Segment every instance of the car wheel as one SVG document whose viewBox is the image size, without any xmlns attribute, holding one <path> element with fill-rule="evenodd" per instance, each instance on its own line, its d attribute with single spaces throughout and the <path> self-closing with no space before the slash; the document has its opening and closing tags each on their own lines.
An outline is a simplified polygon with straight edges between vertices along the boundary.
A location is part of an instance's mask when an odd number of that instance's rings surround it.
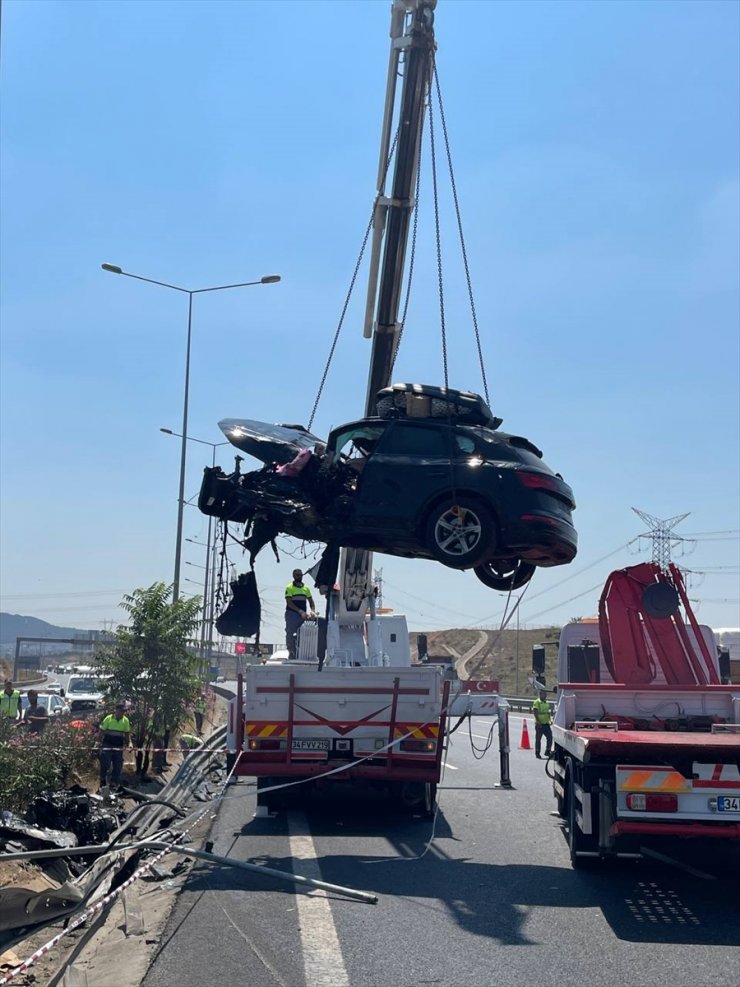
<svg viewBox="0 0 740 987">
<path fill-rule="evenodd" d="M 475 567 L 474 571 L 479 580 L 492 589 L 505 592 L 520 588 L 525 585 L 531 580 L 536 568 L 533 564 L 524 562 L 518 559 L 509 559 L 501 560 L 493 559 Z"/>
<path fill-rule="evenodd" d="M 433 508 L 428 518 L 426 529 L 426 542 L 429 550 L 435 559 L 452 568 L 465 569 L 474 567 L 485 555 L 489 554 L 495 542 L 495 522 L 489 510 L 471 498 L 460 496 L 453 502 L 447 501 Z"/>
</svg>

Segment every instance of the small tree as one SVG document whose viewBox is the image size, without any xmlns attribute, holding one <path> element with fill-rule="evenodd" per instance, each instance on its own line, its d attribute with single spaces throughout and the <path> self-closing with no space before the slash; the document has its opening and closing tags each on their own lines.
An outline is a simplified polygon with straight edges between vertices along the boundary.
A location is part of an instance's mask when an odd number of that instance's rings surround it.
<svg viewBox="0 0 740 987">
<path fill-rule="evenodd" d="M 187 715 L 187 708 L 194 700 L 201 685 L 197 676 L 198 658 L 188 650 L 187 643 L 194 634 L 200 609 L 198 599 L 170 601 L 171 587 L 159 582 L 146 589 L 138 589 L 123 598 L 122 606 L 130 615 L 130 625 L 118 627 L 115 643 L 99 653 L 99 669 L 111 677 L 108 683 L 109 698 L 131 702 L 132 733 L 137 752 L 137 771 L 144 776 L 149 767 L 149 753 L 154 737 L 163 738 L 165 747 L 170 733 L 181 726 Z"/>
</svg>

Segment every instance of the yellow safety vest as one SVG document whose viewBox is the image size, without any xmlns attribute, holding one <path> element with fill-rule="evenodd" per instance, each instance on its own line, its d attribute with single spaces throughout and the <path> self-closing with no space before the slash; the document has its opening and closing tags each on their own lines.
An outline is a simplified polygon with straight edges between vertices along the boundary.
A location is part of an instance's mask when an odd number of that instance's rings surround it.
<svg viewBox="0 0 740 987">
<path fill-rule="evenodd" d="M 542 725 L 550 725 L 550 709 L 549 704 L 545 701 L 537 699 L 533 702 L 532 711 L 537 722 Z"/>
<path fill-rule="evenodd" d="M 291 582 L 286 588 L 285 592 L 286 600 L 290 599 L 293 602 L 303 610 L 305 610 L 307 600 L 312 597 L 311 591 L 306 585 L 298 586 Z"/>
<path fill-rule="evenodd" d="M 113 735 L 120 734 L 120 738 L 111 736 L 108 742 L 109 746 L 123 747 L 125 740 L 125 735 L 130 735 L 131 728 L 129 719 L 125 715 L 119 720 L 113 714 L 109 714 L 103 720 L 100 725 L 101 731 L 105 734 Z"/>
<path fill-rule="evenodd" d="M 15 720 L 18 716 L 20 705 L 21 695 L 19 690 L 14 690 L 9 694 L 3 690 L 0 694 L 0 715 L 11 717 Z"/>
</svg>

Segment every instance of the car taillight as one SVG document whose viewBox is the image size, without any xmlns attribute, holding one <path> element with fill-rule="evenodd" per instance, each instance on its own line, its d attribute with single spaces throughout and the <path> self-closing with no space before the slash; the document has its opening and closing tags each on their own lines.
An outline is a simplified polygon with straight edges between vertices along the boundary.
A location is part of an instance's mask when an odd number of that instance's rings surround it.
<svg viewBox="0 0 740 987">
<path fill-rule="evenodd" d="M 678 797 L 674 794 L 656 794 L 635 793 L 628 794 L 626 798 L 627 808 L 633 811 L 674 812 L 678 811 Z"/>
<path fill-rule="evenodd" d="M 531 472 L 524 470 L 517 470 L 515 474 L 521 484 L 528 488 L 535 488 L 546 489 L 556 491 L 560 488 L 559 482 L 556 477 L 538 472 Z"/>
<path fill-rule="evenodd" d="M 407 739 L 400 742 L 400 750 L 418 752 L 433 753 L 436 749 L 436 741 L 432 740 L 411 740 Z"/>
</svg>

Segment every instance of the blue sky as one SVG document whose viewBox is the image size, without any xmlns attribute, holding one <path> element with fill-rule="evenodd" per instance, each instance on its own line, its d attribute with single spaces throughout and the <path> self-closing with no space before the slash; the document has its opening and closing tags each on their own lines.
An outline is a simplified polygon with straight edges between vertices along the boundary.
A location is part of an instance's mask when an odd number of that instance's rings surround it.
<svg viewBox="0 0 740 987">
<path fill-rule="evenodd" d="M 98 627 L 124 617 L 117 605 L 125 591 L 172 578 L 180 443 L 158 429 L 181 424 L 187 299 L 174 292 L 101 272 L 101 262 L 192 289 L 280 274 L 283 282 L 195 298 L 189 435 L 219 443 L 218 420 L 225 417 L 307 422 L 372 204 L 387 63 L 388 2 L 4 2 L 2 28 L 2 325 L 1 350 L 2 563 L 0 608 L 68 625 Z M 692 568 L 691 591 L 701 622 L 738 627 L 739 358 L 738 5 L 730 2 L 480 2 L 440 0 L 436 18 L 438 61 L 492 402 L 506 429 L 530 437 L 575 489 L 581 551 L 572 565 L 537 573 L 521 604 L 521 624 L 558 623 L 593 612 L 608 571 L 648 557 L 649 543 L 630 543 L 643 528 L 632 505 L 664 518 L 690 510 L 679 530 L 698 535 L 679 562 Z M 505 601 L 473 577 L 426 562 L 377 557 L 387 604 L 406 614 L 413 630 L 498 623 Z M 418 272 L 395 378 L 435 383 L 442 381 L 431 200 L 422 194 Z M 362 414 L 370 347 L 361 334 L 365 274 L 363 270 L 314 426 L 318 434 Z M 482 389 L 446 184 L 442 209 L 451 387 Z M 282 593 L 295 559 L 286 553 L 278 567 L 265 550 L 257 563 L 268 641 L 282 638 Z M 183 590 L 198 594 L 205 548 L 186 544 Z M 210 449 L 190 444 L 185 497 L 195 496 Z M 205 542 L 207 521 L 188 505 L 184 536 Z"/>
</svg>

